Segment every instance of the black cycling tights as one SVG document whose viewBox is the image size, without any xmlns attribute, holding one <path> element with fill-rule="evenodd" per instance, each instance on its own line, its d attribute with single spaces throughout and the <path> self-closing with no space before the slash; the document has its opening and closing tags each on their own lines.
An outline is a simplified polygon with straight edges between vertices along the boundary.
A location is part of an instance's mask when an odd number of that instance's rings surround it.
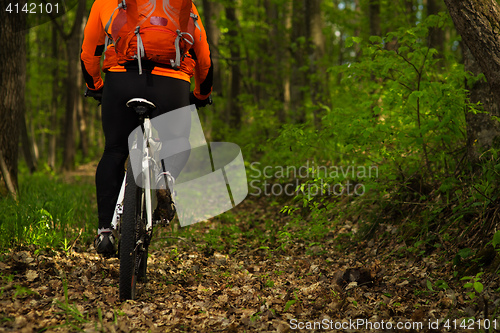
<svg viewBox="0 0 500 333">
<path fill-rule="evenodd" d="M 102 124 L 105 137 L 105 149 L 96 171 L 96 185 L 99 221 L 99 228 L 109 228 L 113 216 L 116 203 L 124 176 L 124 168 L 128 153 L 128 136 L 136 127 L 140 125 L 138 117 L 134 110 L 126 107 L 126 102 L 132 98 L 138 97 L 147 99 L 156 104 L 157 108 L 153 113 L 151 117 L 189 105 L 189 95 L 190 83 L 183 80 L 152 74 L 145 70 L 141 76 L 137 71 L 132 70 L 124 73 L 112 72 L 107 73 L 104 86 L 102 104 Z M 189 128 L 182 128 L 177 124 L 168 124 L 166 128 L 161 131 L 171 139 L 187 142 L 186 133 L 189 133 Z M 185 154 L 176 160 L 176 169 L 171 171 L 176 178 L 189 158 L 189 149 Z M 190 117 L 190 113 L 186 111 L 186 117 Z M 190 125 L 190 120 L 182 122 Z"/>
</svg>

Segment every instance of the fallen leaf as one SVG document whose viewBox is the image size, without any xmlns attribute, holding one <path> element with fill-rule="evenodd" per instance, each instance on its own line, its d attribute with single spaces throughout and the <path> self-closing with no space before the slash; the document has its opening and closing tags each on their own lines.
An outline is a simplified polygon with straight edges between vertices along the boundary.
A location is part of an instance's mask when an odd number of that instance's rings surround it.
<svg viewBox="0 0 500 333">
<path fill-rule="evenodd" d="M 33 270 L 28 270 L 25 275 L 28 282 L 31 282 L 38 278 L 38 276 L 39 276 L 37 272 Z"/>
</svg>

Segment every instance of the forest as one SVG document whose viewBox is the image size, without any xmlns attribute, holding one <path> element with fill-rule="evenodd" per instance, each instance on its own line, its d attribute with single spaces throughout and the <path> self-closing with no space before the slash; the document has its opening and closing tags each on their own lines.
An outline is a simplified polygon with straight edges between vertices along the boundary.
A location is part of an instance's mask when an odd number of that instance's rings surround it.
<svg viewBox="0 0 500 333">
<path fill-rule="evenodd" d="M 122 302 L 118 298 L 119 260 L 99 257 L 92 246 L 98 222 L 94 175 L 104 148 L 100 104 L 84 96 L 85 86 L 80 61 L 83 33 L 93 0 L 0 0 L 0 45 L 0 312 L 0 331 L 111 332 L 261 331 L 442 332 L 490 332 L 500 330 L 500 233 L 499 224 L 500 195 L 500 4 L 495 0 L 258 0 L 194 0 L 207 33 L 214 69 L 213 104 L 197 110 L 208 142 L 235 142 L 241 149 L 246 169 L 248 196 L 239 206 L 204 222 L 182 228 L 176 223 L 155 232 L 149 258 L 148 281 L 140 287 L 138 300 Z"/>
</svg>

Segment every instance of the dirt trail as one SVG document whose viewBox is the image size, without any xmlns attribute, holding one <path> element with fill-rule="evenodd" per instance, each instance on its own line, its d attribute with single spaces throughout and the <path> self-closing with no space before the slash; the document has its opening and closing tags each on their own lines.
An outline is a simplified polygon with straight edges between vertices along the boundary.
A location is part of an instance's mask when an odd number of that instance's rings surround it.
<svg viewBox="0 0 500 333">
<path fill-rule="evenodd" d="M 475 326 L 460 327 L 460 318 L 471 317 L 481 319 L 487 316 L 491 326 L 500 329 L 500 320 L 493 317 L 499 300 L 495 292 L 500 286 L 498 276 L 487 273 L 480 277 L 485 289 L 472 302 L 467 294 L 472 290 L 463 287 L 465 282 L 453 278 L 453 265 L 438 253 L 421 256 L 399 256 L 397 239 L 382 243 L 373 240 L 350 246 L 339 247 L 338 235 L 351 232 L 356 226 L 348 222 L 327 234 L 322 247 L 296 242 L 275 249 L 258 246 L 257 240 L 241 238 L 221 252 L 189 242 L 167 238 L 169 233 L 161 234 L 153 245 L 148 266 L 148 282 L 139 285 L 138 299 L 121 303 L 118 298 L 119 263 L 117 259 L 102 259 L 85 244 L 78 244 L 72 253 L 28 249 L 4 254 L 0 261 L 0 332 L 220 332 L 290 332 L 304 327 L 304 331 L 375 332 L 475 332 L 487 322 L 475 322 Z M 242 230 L 248 229 L 248 218 L 255 216 L 254 226 L 264 229 L 264 220 L 259 211 L 282 220 L 277 208 L 271 208 L 265 198 L 249 199 L 235 209 L 235 224 Z M 214 220 L 199 227 L 196 231 L 200 237 L 211 228 L 218 228 L 223 221 Z"/>
</svg>

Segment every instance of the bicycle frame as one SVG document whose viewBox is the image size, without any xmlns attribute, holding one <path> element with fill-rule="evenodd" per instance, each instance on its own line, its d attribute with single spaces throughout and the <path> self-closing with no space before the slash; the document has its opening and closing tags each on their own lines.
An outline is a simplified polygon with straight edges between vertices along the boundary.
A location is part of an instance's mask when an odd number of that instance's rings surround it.
<svg viewBox="0 0 500 333">
<path fill-rule="evenodd" d="M 143 133 L 143 140 L 141 168 L 142 168 L 141 176 L 143 181 L 141 185 L 144 189 L 146 209 L 146 231 L 150 236 L 153 226 L 153 221 L 152 217 L 153 213 L 153 206 L 156 205 L 156 198 L 152 189 L 152 179 L 151 175 L 158 174 L 159 167 L 156 161 L 158 161 L 157 155 L 161 148 L 161 141 L 156 141 L 153 135 L 153 130 L 150 118 L 145 116 L 142 120 L 141 128 Z M 126 182 L 127 170 L 124 177 L 117 201 L 111 225 L 114 230 L 119 230 L 120 221 L 123 213 L 123 204 Z M 137 148 L 138 143 L 136 138 L 132 149 Z"/>
</svg>

